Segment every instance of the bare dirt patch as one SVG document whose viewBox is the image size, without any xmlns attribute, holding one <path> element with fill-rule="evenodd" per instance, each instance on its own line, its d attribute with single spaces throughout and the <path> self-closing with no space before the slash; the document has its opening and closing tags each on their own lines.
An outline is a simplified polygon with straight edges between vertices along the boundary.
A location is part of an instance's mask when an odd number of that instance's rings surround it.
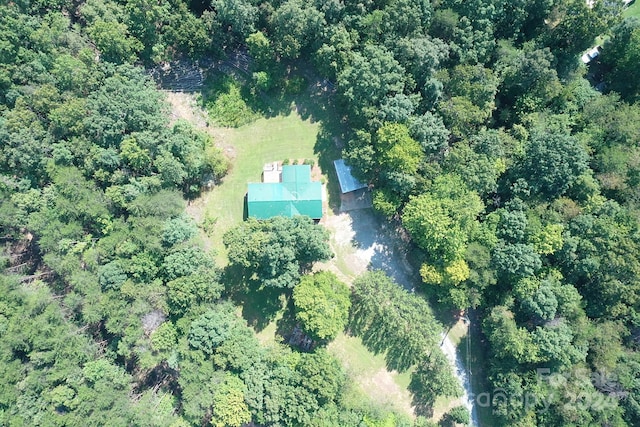
<svg viewBox="0 0 640 427">
<path fill-rule="evenodd" d="M 180 119 L 188 121 L 196 127 L 205 131 L 208 127 L 208 120 L 206 111 L 203 110 L 198 107 L 197 102 L 196 95 L 190 93 L 180 92 L 165 91 L 166 99 L 171 108 L 171 124 Z"/>
</svg>

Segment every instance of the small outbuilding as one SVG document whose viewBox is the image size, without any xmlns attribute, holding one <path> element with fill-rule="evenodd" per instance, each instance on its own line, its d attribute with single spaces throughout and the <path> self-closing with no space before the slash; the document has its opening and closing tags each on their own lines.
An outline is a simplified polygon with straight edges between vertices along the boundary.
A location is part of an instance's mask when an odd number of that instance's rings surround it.
<svg viewBox="0 0 640 427">
<path fill-rule="evenodd" d="M 249 183 L 247 197 L 247 216 L 259 219 L 266 219 L 276 216 L 292 217 L 298 215 L 305 215 L 315 220 L 321 220 L 323 212 L 322 183 L 311 180 L 311 167 L 307 165 L 284 165 L 279 172 L 279 182 L 273 182 L 275 173 L 263 174 L 263 180 L 272 182 Z"/>
<path fill-rule="evenodd" d="M 343 159 L 339 159 L 334 161 L 334 165 L 338 178 L 340 186 L 341 192 L 343 194 L 355 191 L 360 189 L 367 188 L 367 185 L 362 183 L 356 178 L 352 174 L 350 166 L 345 163 Z"/>
</svg>

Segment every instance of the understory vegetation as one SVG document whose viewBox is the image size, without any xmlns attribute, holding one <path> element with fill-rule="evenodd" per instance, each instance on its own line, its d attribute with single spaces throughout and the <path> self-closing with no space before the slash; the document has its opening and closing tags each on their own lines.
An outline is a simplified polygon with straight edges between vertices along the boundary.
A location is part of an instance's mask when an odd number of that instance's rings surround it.
<svg viewBox="0 0 640 427">
<path fill-rule="evenodd" d="M 479 322 L 487 364 L 484 368 L 487 402 L 498 426 L 640 426 L 640 103 L 640 21 L 614 2 L 470 0 L 265 1 L 257 0 L 22 0 L 0 4 L 0 360 L 0 425 L 12 426 L 148 425 L 153 426 L 429 426 L 437 397 L 461 395 L 461 388 L 439 346 L 444 325 L 432 314 L 430 303 L 443 312 L 470 311 Z M 220 184 L 232 164 L 207 133 L 170 116 L 162 94 L 145 70 L 174 60 L 225 59 L 241 50 L 249 59 L 241 79 L 213 72 L 201 98 L 212 125 L 238 127 L 264 116 L 290 113 L 292 99 L 310 86 L 321 95 L 299 109 L 302 116 L 321 121 L 318 139 L 320 165 L 330 165 L 337 145 L 357 176 L 372 188 L 374 209 L 410 236 L 422 283 L 414 294 L 404 291 L 384 273 L 371 270 L 348 285 L 329 272 L 314 272 L 314 265 L 332 258 L 327 231 L 307 218 L 251 220 L 230 228 L 197 223 L 185 213 L 186 202 L 201 195 L 205 183 Z M 384 356 L 388 368 L 410 374 L 415 418 L 352 399 L 344 367 L 325 347 L 344 330 L 360 338 L 368 349 Z M 287 306 L 280 342 L 263 346 L 254 333 L 261 328 L 245 311 L 261 310 L 262 321 Z M 229 265 L 219 266 L 201 240 L 200 227 L 224 242 Z M 579 60 L 597 36 L 606 36 L 600 56 L 588 67 Z M 470 416 L 464 407 L 455 407 L 437 422 L 441 425 L 465 424 Z"/>
</svg>

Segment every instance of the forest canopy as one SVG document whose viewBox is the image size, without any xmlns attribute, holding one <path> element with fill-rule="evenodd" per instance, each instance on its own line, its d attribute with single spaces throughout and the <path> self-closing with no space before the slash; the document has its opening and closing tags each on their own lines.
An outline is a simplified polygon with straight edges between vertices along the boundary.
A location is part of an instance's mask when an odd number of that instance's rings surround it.
<svg viewBox="0 0 640 427">
<path fill-rule="evenodd" d="M 640 425 L 640 261 L 639 98 L 640 20 L 622 14 L 622 1 L 392 0 L 382 1 L 142 0 L 24 0 L 0 4 L 0 361 L 0 425 L 216 425 L 315 426 L 410 425 L 414 421 L 348 401 L 345 371 L 324 345 L 346 328 L 371 346 L 386 351 L 389 365 L 402 371 L 413 367 L 410 389 L 425 414 L 432 410 L 437 395 L 459 394 L 437 344 L 441 327 L 429 313 L 427 300 L 442 311 L 469 310 L 477 321 L 487 363 L 482 372 L 487 388 L 510 396 L 492 401 L 493 426 Z M 185 203 L 221 181 L 231 164 L 207 133 L 170 116 L 166 102 L 147 71 L 173 63 L 223 63 L 239 52 L 247 57 L 247 68 L 224 77 L 236 89 L 216 111 L 233 117 L 267 98 L 281 100 L 315 82 L 326 91 L 326 109 L 336 110 L 336 123 L 324 127 L 360 180 L 372 188 L 374 210 L 409 236 L 421 282 L 415 296 L 405 293 L 381 272 L 367 273 L 348 288 L 333 276 L 310 275 L 316 262 L 331 258 L 327 232 L 307 218 L 248 221 L 231 230 L 210 229 L 224 236 L 230 265 L 223 267 L 199 240 L 199 225 L 185 215 Z M 250 291 L 268 301 L 292 301 L 293 318 L 318 346 L 306 350 L 284 344 L 263 347 L 237 306 Z M 603 39 L 599 57 L 585 65 L 579 56 Z M 464 411 L 454 410 L 441 421 L 463 418 Z M 250 121 L 265 110 L 247 112 Z M 542 370 L 556 381 L 541 381 Z M 378 332 L 391 338 L 378 344 Z M 430 425 L 420 416 L 414 425 Z"/>
</svg>

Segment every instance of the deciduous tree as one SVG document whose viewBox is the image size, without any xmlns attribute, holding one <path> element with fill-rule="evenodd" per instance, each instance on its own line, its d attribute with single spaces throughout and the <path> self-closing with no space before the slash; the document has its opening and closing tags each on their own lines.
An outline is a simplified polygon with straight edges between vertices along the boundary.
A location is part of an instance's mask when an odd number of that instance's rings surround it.
<svg viewBox="0 0 640 427">
<path fill-rule="evenodd" d="M 304 330 L 320 340 L 332 340 L 346 326 L 350 305 L 350 293 L 348 287 L 337 278 L 332 272 L 319 272 L 309 276 L 304 276 L 293 292 L 293 299 L 296 310 L 296 318 L 302 323 Z"/>
</svg>

